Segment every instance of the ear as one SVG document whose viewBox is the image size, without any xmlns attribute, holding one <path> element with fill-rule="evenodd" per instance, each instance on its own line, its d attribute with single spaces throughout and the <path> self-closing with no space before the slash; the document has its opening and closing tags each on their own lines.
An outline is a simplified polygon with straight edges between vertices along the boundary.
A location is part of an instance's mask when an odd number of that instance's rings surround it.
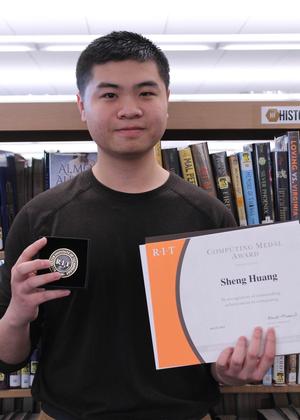
<svg viewBox="0 0 300 420">
<path fill-rule="evenodd" d="M 86 122 L 86 116 L 84 106 L 84 102 L 82 98 L 81 97 L 80 93 L 77 93 L 76 97 L 77 99 L 77 105 L 81 116 L 81 120 L 84 122 Z"/>
</svg>

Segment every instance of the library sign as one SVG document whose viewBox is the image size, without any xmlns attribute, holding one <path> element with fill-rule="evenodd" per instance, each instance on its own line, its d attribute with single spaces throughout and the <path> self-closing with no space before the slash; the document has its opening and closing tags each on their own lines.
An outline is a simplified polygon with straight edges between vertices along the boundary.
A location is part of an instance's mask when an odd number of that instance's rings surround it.
<svg viewBox="0 0 300 420">
<path fill-rule="evenodd" d="M 269 106 L 265 107 L 261 107 L 261 124 L 291 124 L 300 123 L 300 106 Z"/>
</svg>

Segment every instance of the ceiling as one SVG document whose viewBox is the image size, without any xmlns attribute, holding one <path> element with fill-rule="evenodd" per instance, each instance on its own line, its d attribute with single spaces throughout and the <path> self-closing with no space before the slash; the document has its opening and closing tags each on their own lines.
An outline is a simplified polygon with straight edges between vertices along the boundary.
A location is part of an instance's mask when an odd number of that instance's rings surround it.
<svg viewBox="0 0 300 420">
<path fill-rule="evenodd" d="M 186 1 L 154 0 L 150 2 L 113 0 L 109 2 L 88 0 L 82 1 L 65 1 L 3 0 L 0 10 L 0 44 L 6 36 L 75 35 L 90 35 L 94 37 L 115 30 L 127 30 L 139 32 L 147 36 L 164 34 L 193 35 L 214 35 L 213 49 L 205 51 L 165 51 L 171 66 L 171 91 L 173 95 L 183 95 L 190 99 L 194 97 L 188 95 L 218 95 L 233 94 L 238 95 L 273 94 L 277 95 L 286 94 L 300 96 L 300 49 L 289 49 L 231 51 L 217 48 L 226 36 L 233 35 L 237 38 L 244 36 L 279 34 L 279 41 L 289 35 L 292 41 L 298 39 L 300 46 L 300 0 L 270 1 L 216 0 L 202 1 L 184 0 Z M 69 95 L 73 99 L 76 91 L 74 71 L 79 52 L 73 51 L 53 52 L 42 50 L 37 42 L 35 50 L 27 52 L 0 52 L 0 97 L 15 98 L 19 95 L 51 95 Z M 182 35 L 181 44 L 185 40 Z"/>
</svg>

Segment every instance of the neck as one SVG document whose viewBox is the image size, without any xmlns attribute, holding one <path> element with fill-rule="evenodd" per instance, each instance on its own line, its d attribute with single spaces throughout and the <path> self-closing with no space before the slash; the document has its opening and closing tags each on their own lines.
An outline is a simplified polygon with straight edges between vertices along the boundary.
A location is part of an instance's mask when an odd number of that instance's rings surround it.
<svg viewBox="0 0 300 420">
<path fill-rule="evenodd" d="M 141 157 L 127 159 L 123 159 L 113 156 L 108 156 L 101 149 L 98 154 L 98 158 L 96 163 L 93 168 L 93 174 L 100 182 L 110 188 L 120 192 L 139 193 L 152 190 L 164 184 L 169 176 L 169 172 L 162 168 L 157 162 L 154 155 L 153 150 Z"/>
</svg>

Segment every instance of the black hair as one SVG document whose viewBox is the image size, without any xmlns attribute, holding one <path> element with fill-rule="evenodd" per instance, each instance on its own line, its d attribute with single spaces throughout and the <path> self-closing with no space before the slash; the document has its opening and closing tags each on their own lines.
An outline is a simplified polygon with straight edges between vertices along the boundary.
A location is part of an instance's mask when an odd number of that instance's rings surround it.
<svg viewBox="0 0 300 420">
<path fill-rule="evenodd" d="M 91 42 L 81 54 L 78 60 L 76 68 L 76 74 L 77 86 L 80 93 L 83 97 L 87 85 L 92 76 L 92 69 L 95 64 L 104 64 L 110 61 L 117 61 L 134 60 L 140 62 L 153 61 L 157 66 L 159 74 L 163 81 L 167 89 L 169 88 L 170 78 L 169 74 L 170 70 L 167 58 L 160 48 L 156 46 L 153 42 L 139 34 L 126 31 L 114 31 L 107 35 L 98 38 Z"/>
</svg>

